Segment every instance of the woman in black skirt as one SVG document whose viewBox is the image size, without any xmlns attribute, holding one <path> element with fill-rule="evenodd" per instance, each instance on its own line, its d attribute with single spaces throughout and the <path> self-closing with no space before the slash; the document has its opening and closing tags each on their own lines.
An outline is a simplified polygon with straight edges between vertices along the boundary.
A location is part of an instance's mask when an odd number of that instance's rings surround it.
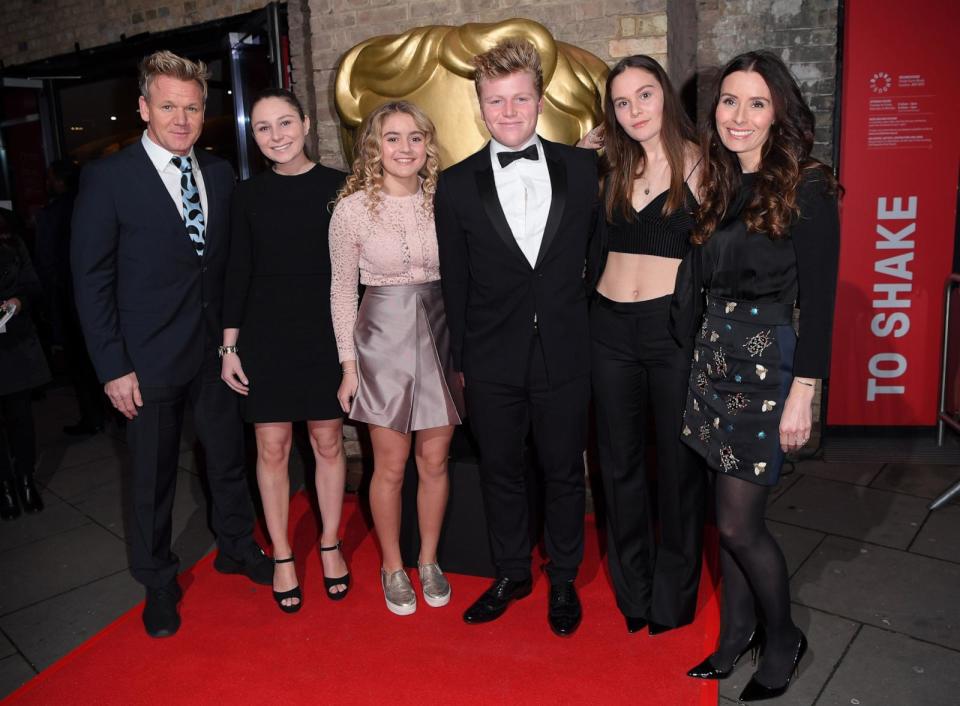
<svg viewBox="0 0 960 706">
<path fill-rule="evenodd" d="M 812 424 L 812 406 L 817 380 L 827 377 L 839 246 L 836 183 L 829 169 L 810 156 L 814 140 L 814 117 L 784 63 L 771 52 L 749 52 L 735 58 L 722 70 L 702 137 L 704 160 L 701 201 L 693 240 L 700 245 L 682 268 L 675 313 L 679 322 L 704 290 L 706 309 L 697 332 L 682 437 L 716 472 L 716 513 L 721 542 L 723 584 L 722 627 L 717 651 L 689 672 L 694 678 L 726 678 L 744 653 L 762 647 L 759 667 L 740 696 L 743 702 L 771 698 L 785 692 L 806 649 L 806 638 L 791 619 L 788 577 L 782 552 L 763 522 L 769 489 L 777 483 L 785 452 L 795 451 L 808 442 Z M 792 328 L 793 307 L 799 308 L 798 333 Z M 696 329 L 697 316 L 688 316 L 686 329 Z"/>
<path fill-rule="evenodd" d="M 343 180 L 343 174 L 313 162 L 303 150 L 309 123 L 296 97 L 286 89 L 267 89 L 252 102 L 251 123 L 257 144 L 273 168 L 239 184 L 233 195 L 232 236 L 224 302 L 224 334 L 222 352 L 222 379 L 243 397 L 244 420 L 254 423 L 258 449 L 257 478 L 274 556 L 274 597 L 283 612 L 296 612 L 303 603 L 288 535 L 289 495 L 288 460 L 292 442 L 292 421 L 306 420 L 316 464 L 315 479 L 322 522 L 320 549 L 327 597 L 335 601 L 345 597 L 351 581 L 338 541 L 345 481 L 345 457 L 342 440 L 342 415 L 337 398 L 340 375 L 329 304 L 330 268 L 327 233 L 330 217 L 328 208 Z"/>
<path fill-rule="evenodd" d="M 701 562 L 705 474 L 701 460 L 679 440 L 693 343 L 691 334 L 679 345 L 668 332 L 669 307 L 681 258 L 689 251 L 701 157 L 693 139 L 694 132 L 663 68 L 650 57 L 639 55 L 620 60 L 607 77 L 604 106 L 603 209 L 589 258 L 588 281 L 595 290 L 590 312 L 592 389 L 607 522 L 607 554 L 612 583 L 629 632 L 636 632 L 647 626 L 651 635 L 691 623 L 694 617 Z M 655 441 L 657 494 L 651 495 L 647 474 L 646 445 Z M 659 517 L 660 541 L 656 541 L 655 518 Z"/>
</svg>

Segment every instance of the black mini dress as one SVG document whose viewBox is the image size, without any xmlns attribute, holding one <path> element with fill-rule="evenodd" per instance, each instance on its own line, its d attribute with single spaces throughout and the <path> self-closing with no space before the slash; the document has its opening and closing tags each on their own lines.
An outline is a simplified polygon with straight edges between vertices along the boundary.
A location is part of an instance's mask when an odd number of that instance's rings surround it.
<svg viewBox="0 0 960 706">
<path fill-rule="evenodd" d="M 242 415 L 247 422 L 274 422 L 333 419 L 343 416 L 336 395 L 341 376 L 330 310 L 331 269 L 328 240 L 330 205 L 345 175 L 318 164 L 304 174 L 289 176 L 280 175 L 268 170 L 237 185 L 233 198 L 231 248 L 225 288 L 223 316 L 225 328 L 239 328 L 239 357 L 249 381 L 249 395 L 242 400 Z"/>
</svg>

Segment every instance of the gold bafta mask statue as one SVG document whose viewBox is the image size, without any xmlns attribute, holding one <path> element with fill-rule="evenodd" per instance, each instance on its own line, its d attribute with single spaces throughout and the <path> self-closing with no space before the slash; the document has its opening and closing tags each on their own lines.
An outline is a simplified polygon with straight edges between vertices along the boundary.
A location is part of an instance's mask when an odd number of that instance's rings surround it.
<svg viewBox="0 0 960 706">
<path fill-rule="evenodd" d="M 601 120 L 603 87 L 608 68 L 604 62 L 590 53 L 568 44 L 556 42 L 544 26 L 530 20 L 513 19 L 493 24 L 467 24 L 460 27 L 436 26 L 415 28 L 398 35 L 374 37 L 353 47 L 345 56 L 338 70 L 335 87 L 336 106 L 341 119 L 342 144 L 349 163 L 352 159 L 355 134 L 364 117 L 381 104 L 403 98 L 414 103 L 428 114 L 437 128 L 443 166 L 452 165 L 478 150 L 490 138 L 482 122 L 473 81 L 472 58 L 511 36 L 529 39 L 539 51 L 544 77 L 544 109 L 538 124 L 538 133 L 549 140 L 572 144 Z"/>
</svg>

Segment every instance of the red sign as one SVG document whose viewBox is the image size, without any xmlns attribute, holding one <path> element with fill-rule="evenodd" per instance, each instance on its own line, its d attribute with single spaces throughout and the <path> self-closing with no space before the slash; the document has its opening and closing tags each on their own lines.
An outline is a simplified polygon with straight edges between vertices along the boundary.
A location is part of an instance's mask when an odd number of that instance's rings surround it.
<svg viewBox="0 0 960 706">
<path fill-rule="evenodd" d="M 937 414 L 944 283 L 952 265 L 960 144 L 960 78 L 957 71 L 957 31 L 960 26 L 960 5 L 954 0 L 925 0 L 904 5 L 902 0 L 848 0 L 846 7 L 841 108 L 840 179 L 846 190 L 842 203 L 840 272 L 834 329 L 828 423 L 839 425 L 933 425 Z"/>
</svg>

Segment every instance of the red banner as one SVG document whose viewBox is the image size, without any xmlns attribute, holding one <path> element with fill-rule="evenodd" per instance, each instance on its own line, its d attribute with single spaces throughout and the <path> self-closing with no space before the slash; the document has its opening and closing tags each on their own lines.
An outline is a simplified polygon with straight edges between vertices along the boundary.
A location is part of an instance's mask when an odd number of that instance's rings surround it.
<svg viewBox="0 0 960 706">
<path fill-rule="evenodd" d="M 846 5 L 841 116 L 840 179 L 845 188 L 841 217 L 841 251 L 827 423 L 839 425 L 933 425 L 937 414 L 944 284 L 952 265 L 960 144 L 960 84 L 957 69 L 957 32 L 960 27 L 960 4 L 955 0 L 926 0 L 905 4 L 900 0 L 847 0 Z"/>
</svg>

